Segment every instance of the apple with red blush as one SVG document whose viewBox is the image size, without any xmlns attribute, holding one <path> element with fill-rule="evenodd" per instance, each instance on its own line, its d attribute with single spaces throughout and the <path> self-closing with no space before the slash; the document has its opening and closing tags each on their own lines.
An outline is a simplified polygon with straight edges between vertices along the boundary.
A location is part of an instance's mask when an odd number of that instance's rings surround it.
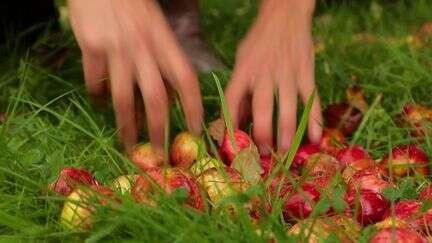
<svg viewBox="0 0 432 243">
<path fill-rule="evenodd" d="M 55 182 L 49 184 L 49 189 L 57 193 L 67 196 L 76 188 L 80 186 L 87 186 L 98 185 L 98 183 L 93 177 L 87 170 L 78 168 L 70 167 L 66 167 L 61 170 L 58 177 Z"/>
<path fill-rule="evenodd" d="M 144 143 L 146 144 L 140 144 L 134 147 L 132 151 L 128 156 L 131 161 L 138 166 L 141 170 L 145 171 L 152 168 L 157 168 L 162 166 L 164 162 L 164 159 L 163 152 L 156 149 L 149 143 Z"/>
<path fill-rule="evenodd" d="M 392 242 L 403 243 L 427 243 L 428 241 L 420 234 L 413 230 L 407 228 L 399 227 L 390 227 L 388 228 L 382 229 L 377 232 L 371 239 L 369 242 L 372 243 L 388 243 Z"/>
<path fill-rule="evenodd" d="M 336 158 L 342 165 L 344 167 L 356 161 L 366 159 L 371 159 L 371 157 L 366 150 L 361 147 L 357 145 L 352 145 L 354 146 L 345 147 L 341 149 L 337 152 Z"/>
<path fill-rule="evenodd" d="M 370 190 L 361 190 L 357 191 L 351 190 L 345 196 L 345 200 L 349 205 L 346 211 L 347 215 L 356 215 L 359 223 L 365 226 L 371 224 L 378 222 L 382 220 L 385 213 L 390 206 L 390 202 L 381 194 Z"/>
<path fill-rule="evenodd" d="M 417 173 L 425 176 L 429 175 L 429 169 L 428 165 L 429 161 L 428 157 L 422 149 L 416 145 L 401 145 L 392 149 L 391 153 L 386 156 L 383 160 L 381 164 L 382 171 L 387 176 L 399 177 L 403 177 Z"/>
<path fill-rule="evenodd" d="M 231 138 L 228 132 L 226 130 L 220 147 L 220 154 L 223 161 L 224 161 L 226 165 L 230 166 L 237 154 L 242 150 L 249 147 L 252 143 L 252 140 L 248 134 L 238 129 L 234 129 L 233 140 L 234 138 L 235 146 L 235 150 L 232 143 Z"/>
<path fill-rule="evenodd" d="M 340 149 L 344 148 L 347 144 L 346 139 L 343 133 L 336 129 L 330 128 L 325 128 L 323 131 L 322 136 L 320 142 L 320 149 L 327 153 L 334 156 L 337 154 Z"/>
<path fill-rule="evenodd" d="M 323 113 L 325 120 L 326 127 L 331 128 L 338 129 L 342 131 L 344 135 L 349 136 L 354 133 L 361 121 L 363 117 L 362 113 L 359 109 L 352 105 L 346 102 L 341 102 L 339 103 L 331 104 L 327 106 L 327 108 Z"/>
</svg>

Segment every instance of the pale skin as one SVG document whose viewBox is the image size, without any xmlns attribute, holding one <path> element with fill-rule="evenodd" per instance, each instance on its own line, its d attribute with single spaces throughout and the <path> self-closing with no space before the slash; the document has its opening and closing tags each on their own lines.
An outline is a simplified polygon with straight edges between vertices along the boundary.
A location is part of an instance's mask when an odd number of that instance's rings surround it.
<svg viewBox="0 0 432 243">
<path fill-rule="evenodd" d="M 168 123 L 169 100 L 168 96 L 169 90 L 174 90 L 179 95 L 190 131 L 196 134 L 201 132 L 203 110 L 198 80 L 195 72 L 164 16 L 157 1 L 153 0 L 130 0 L 126 1 L 112 0 L 69 0 L 69 8 L 73 30 L 82 52 L 85 83 L 89 94 L 95 97 L 103 96 L 104 89 L 103 80 L 109 77 L 112 97 L 120 139 L 128 152 L 137 142 L 137 126 L 135 118 L 135 103 L 133 88 L 136 83 L 140 90 L 144 101 L 150 140 L 155 148 L 162 150 L 165 139 L 165 130 Z M 273 143 L 272 115 L 274 111 L 269 108 L 276 93 L 279 101 L 279 133 L 278 150 L 281 154 L 289 149 L 296 129 L 296 108 L 298 94 L 304 103 L 315 90 L 313 46 L 310 31 L 314 0 L 263 0 L 256 20 L 249 32 L 238 48 L 235 65 L 231 79 L 225 91 L 234 126 L 238 127 L 243 115 L 242 108 L 250 106 L 252 111 L 253 136 L 262 154 L 269 153 Z M 309 140 L 317 143 L 321 136 L 321 113 L 318 95 L 313 104 L 308 128 Z"/>
</svg>

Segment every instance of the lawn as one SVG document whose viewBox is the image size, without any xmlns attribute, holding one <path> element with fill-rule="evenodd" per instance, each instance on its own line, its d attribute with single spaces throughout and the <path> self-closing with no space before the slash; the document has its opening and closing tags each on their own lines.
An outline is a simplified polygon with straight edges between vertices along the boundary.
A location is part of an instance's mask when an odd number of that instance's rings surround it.
<svg viewBox="0 0 432 243">
<path fill-rule="evenodd" d="M 263 217 L 257 226 L 243 212 L 235 220 L 223 212 L 198 212 L 180 204 L 175 196 L 166 197 L 155 207 L 135 203 L 132 197 L 127 195 L 122 198 L 123 204 L 114 208 L 98 206 L 92 229 L 84 232 L 67 230 L 58 222 L 64 198 L 49 192 L 46 185 L 55 180 L 60 170 L 66 166 L 86 167 L 98 181 L 107 185 L 119 175 L 138 172 L 137 168 L 127 159 L 117 141 L 112 108 L 97 108 L 90 103 L 85 91 L 79 50 L 70 31 L 66 31 L 54 40 L 41 36 L 36 45 L 49 47 L 50 54 L 67 47 L 68 51 L 62 67 L 50 67 L 44 58 L 32 51 L 23 51 L 11 44 L 0 51 L 0 112 L 7 112 L 7 119 L 0 127 L 0 242 L 42 241 L 55 242 L 98 242 L 138 241 L 143 242 L 266 242 L 273 237 L 282 242 L 290 240 L 285 234 L 291 225 L 283 221 L 280 208 Z M 345 91 L 353 82 L 363 88 L 369 107 L 359 128 L 348 140 L 352 143 L 359 144 L 368 150 L 375 159 L 383 158 L 395 145 L 418 143 L 405 128 L 400 128 L 395 120 L 405 103 L 419 103 L 432 107 L 432 45 L 420 47 L 413 42 L 413 36 L 424 22 L 432 20 L 432 5 L 430 0 L 395 1 L 319 1 L 314 20 L 314 39 L 321 47 L 316 56 L 316 80 L 324 107 L 345 98 Z M 229 77 L 237 44 L 246 32 L 255 15 L 256 1 L 208 0 L 201 3 L 204 32 L 206 37 L 229 70 L 219 70 L 214 73 L 224 86 Z M 202 73 L 200 77 L 207 123 L 219 117 L 220 99 L 213 75 Z M 403 181 L 393 199 L 416 198 L 421 187 L 429 181 Z M 179 105 L 173 106 L 171 124 L 171 136 L 186 128 Z M 240 203 L 255 195 L 264 195 L 262 184 L 246 194 L 233 198 L 235 202 Z M 373 227 L 367 227 L 361 232 L 360 241 L 366 242 L 374 232 Z M 432 141 L 427 136 L 421 147 L 432 157 Z M 147 141 L 144 127 L 140 141 Z M 300 117 L 305 108 L 299 107 Z"/>
</svg>

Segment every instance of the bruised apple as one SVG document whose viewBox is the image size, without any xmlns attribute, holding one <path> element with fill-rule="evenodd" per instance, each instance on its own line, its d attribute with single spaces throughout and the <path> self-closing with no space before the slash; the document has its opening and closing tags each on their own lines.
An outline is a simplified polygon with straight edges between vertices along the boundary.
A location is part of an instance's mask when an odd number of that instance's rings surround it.
<svg viewBox="0 0 432 243">
<path fill-rule="evenodd" d="M 348 136 L 352 134 L 356 130 L 362 119 L 363 115 L 361 111 L 352 105 L 346 102 L 340 102 L 342 103 L 330 104 L 324 112 L 325 121 L 327 127 L 332 128 L 338 129 L 342 131 L 344 135 Z"/>
<path fill-rule="evenodd" d="M 199 159 L 190 167 L 190 171 L 193 175 L 193 176 L 197 177 L 203 172 L 211 168 L 222 168 L 226 166 L 219 160 L 214 158 L 208 157 L 204 157 L 200 159 Z"/>
<path fill-rule="evenodd" d="M 379 173 L 374 160 L 368 159 L 361 159 L 363 160 L 358 160 L 351 163 L 346 166 L 342 173 L 342 177 L 348 185 L 350 181 L 355 173 L 366 169 L 376 169 L 377 173 Z"/>
<path fill-rule="evenodd" d="M 320 176 L 327 176 L 331 177 L 335 175 L 341 168 L 340 163 L 333 157 L 327 154 L 323 153 L 317 153 L 308 157 L 302 170 L 302 174 L 309 176 L 315 177 Z"/>
<path fill-rule="evenodd" d="M 249 135 L 246 133 L 238 129 L 234 129 L 234 133 L 233 135 L 236 147 L 236 151 L 233 146 L 231 140 L 231 139 L 227 131 L 226 130 L 221 144 L 220 151 L 221 157 L 224 162 L 229 166 L 237 155 L 237 153 L 251 145 L 252 141 Z"/>
<path fill-rule="evenodd" d="M 426 154 L 422 149 L 415 145 L 402 145 L 396 147 L 392 149 L 391 153 L 385 157 L 381 165 L 382 170 L 385 174 L 387 176 L 393 175 L 395 177 L 403 177 L 417 173 L 421 174 L 425 176 L 429 174 L 428 162 L 428 158 Z"/>
<path fill-rule="evenodd" d="M 121 175 L 112 181 L 111 186 L 113 189 L 121 193 L 121 194 L 130 193 L 132 185 L 134 184 L 136 179 L 137 179 L 137 175 Z"/>
<path fill-rule="evenodd" d="M 344 216 L 338 215 L 326 218 L 308 219 L 301 220 L 293 226 L 292 226 L 288 232 L 288 236 L 293 236 L 297 237 L 297 242 L 318 243 L 329 239 L 330 234 L 334 234 L 337 238 L 338 242 L 347 243 L 352 242 L 356 242 L 360 236 L 360 232 L 361 228 L 359 224 L 351 218 Z"/>
<path fill-rule="evenodd" d="M 346 139 L 343 133 L 336 129 L 329 128 L 325 128 L 323 131 L 321 140 L 320 141 L 320 148 L 325 152 L 331 155 L 336 155 L 338 151 L 342 148 L 346 146 Z"/>
<path fill-rule="evenodd" d="M 93 178 L 91 174 L 86 170 L 72 167 L 68 167 L 61 170 L 61 171 L 57 180 L 49 185 L 49 189 L 57 193 L 67 196 L 78 186 L 85 186 L 98 185 L 97 181 Z"/>
<path fill-rule="evenodd" d="M 297 170 L 302 167 L 305 163 L 306 160 L 312 155 L 320 152 L 321 150 L 319 145 L 315 144 L 304 144 L 299 147 L 296 153 L 291 166 L 292 169 Z"/>
<path fill-rule="evenodd" d="M 427 241 L 423 236 L 416 232 L 412 230 L 406 228 L 400 227 L 396 228 L 392 227 L 394 228 L 389 228 L 383 229 L 379 231 L 371 238 L 370 243 L 388 243 L 392 242 L 403 243 L 426 243 Z"/>
<path fill-rule="evenodd" d="M 386 200 L 382 194 L 369 190 L 361 190 L 357 191 L 349 191 L 345 196 L 345 201 L 348 203 L 349 207 L 346 214 L 353 215 L 357 215 L 358 222 L 365 226 L 371 224 L 381 221 L 386 211 L 390 205 L 389 201 Z"/>
<path fill-rule="evenodd" d="M 283 215 L 286 222 L 292 222 L 298 219 L 303 219 L 308 217 L 311 213 L 315 204 L 320 200 L 320 192 L 316 186 L 310 183 L 304 183 L 298 190 L 294 190 L 287 195 L 287 199 L 284 205 L 283 210 Z"/>
<path fill-rule="evenodd" d="M 190 207 L 201 210 L 204 208 L 204 203 L 199 191 L 197 184 L 192 179 L 179 169 L 171 168 L 164 169 L 160 168 L 153 168 L 146 171 L 144 175 L 139 175 L 136 180 L 131 190 L 132 195 L 137 202 L 149 204 L 150 205 L 154 205 L 153 196 L 160 191 L 169 195 L 175 190 L 181 188 L 185 189 L 187 193 L 187 198 L 185 203 Z"/>
<path fill-rule="evenodd" d="M 129 155 L 129 159 L 137 165 L 140 169 L 144 171 L 153 168 L 162 166 L 164 162 L 164 157 L 162 152 L 158 151 L 149 143 L 144 143 L 146 144 L 137 145 Z"/>
<path fill-rule="evenodd" d="M 348 189 L 351 190 L 368 190 L 373 191 L 377 193 L 383 193 L 383 191 L 387 188 L 391 186 L 391 183 L 388 182 L 382 179 L 380 175 L 377 172 L 376 168 L 368 168 L 370 169 L 366 169 L 359 171 L 355 172 L 352 177 L 348 182 Z"/>
<path fill-rule="evenodd" d="M 367 151 L 361 147 L 357 145 L 353 145 L 353 146 L 343 148 L 339 150 L 336 156 L 336 158 L 341 164 L 344 167 L 356 161 L 366 159 L 371 159 L 371 158 Z"/>
<path fill-rule="evenodd" d="M 176 166 L 180 167 L 189 168 L 197 159 L 199 155 L 200 146 L 202 146 L 202 142 L 200 138 L 193 135 L 189 132 L 182 132 L 177 135 L 174 140 L 171 146 L 170 158 L 170 162 L 172 166 Z"/>
</svg>

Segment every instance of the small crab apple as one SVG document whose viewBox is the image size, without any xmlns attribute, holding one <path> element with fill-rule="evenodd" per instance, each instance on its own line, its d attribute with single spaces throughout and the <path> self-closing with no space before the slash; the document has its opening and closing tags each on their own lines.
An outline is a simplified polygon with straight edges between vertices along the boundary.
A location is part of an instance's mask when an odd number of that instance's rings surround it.
<svg viewBox="0 0 432 243">
<path fill-rule="evenodd" d="M 344 167 L 349 164 L 350 164 L 355 161 L 365 159 L 371 159 L 371 158 L 367 151 L 361 147 L 357 145 L 353 145 L 353 146 L 343 148 L 339 150 L 336 156 L 336 158 L 342 165 Z"/>
<path fill-rule="evenodd" d="M 322 136 L 320 143 L 320 148 L 325 152 L 331 155 L 336 155 L 338 151 L 342 148 L 346 146 L 346 139 L 343 133 L 336 129 L 329 128 L 325 128 L 323 131 Z"/>
<path fill-rule="evenodd" d="M 382 194 L 369 190 L 361 190 L 357 191 L 351 190 L 345 196 L 345 200 L 348 204 L 349 208 L 346 212 L 351 215 L 357 215 L 358 222 L 364 225 L 372 224 L 381 221 L 383 218 L 384 214 L 391 204 L 386 200 Z M 356 210 L 358 212 L 352 212 Z"/>
<path fill-rule="evenodd" d="M 98 185 L 97 182 L 87 170 L 72 167 L 68 167 L 62 169 L 59 176 L 57 180 L 49 185 L 49 189 L 62 195 L 67 196 L 78 186 L 85 186 Z"/>
<path fill-rule="evenodd" d="M 428 163 L 428 158 L 426 154 L 422 149 L 415 145 L 401 145 L 393 148 L 391 153 L 384 158 L 381 164 L 382 171 L 387 177 L 391 174 L 395 177 L 402 177 L 406 176 L 410 174 L 417 173 L 421 174 L 425 176 L 429 174 Z"/>
<path fill-rule="evenodd" d="M 222 199 L 236 194 L 245 192 L 250 186 L 250 184 L 242 178 L 240 172 L 233 168 L 229 167 L 225 167 L 224 169 L 211 168 L 203 172 L 197 179 L 202 188 L 207 192 L 208 197 L 213 204 L 218 204 Z"/>
<path fill-rule="evenodd" d="M 188 195 L 185 203 L 190 207 L 201 210 L 204 208 L 204 203 L 199 191 L 197 184 L 189 177 L 179 169 L 171 168 L 164 169 L 160 168 L 153 168 L 146 171 L 146 175 L 138 176 L 130 192 L 137 202 L 144 203 L 151 205 L 154 205 L 152 195 L 160 191 L 169 195 L 175 190 L 179 188 L 183 188 L 187 191 Z"/>
<path fill-rule="evenodd" d="M 347 165 L 347 167 L 343 170 L 342 175 L 342 176 L 348 185 L 353 176 L 356 172 L 368 169 L 375 169 L 377 174 L 379 173 L 379 171 L 374 160 L 370 159 L 361 159 L 363 160 L 358 160 L 351 163 Z"/>
<path fill-rule="evenodd" d="M 324 112 L 325 121 L 327 127 L 332 128 L 340 129 L 344 135 L 348 136 L 352 134 L 356 130 L 362 119 L 363 115 L 361 111 L 352 105 L 345 102 L 340 102 L 342 103 L 330 104 Z"/>
<path fill-rule="evenodd" d="M 327 176 L 331 177 L 335 175 L 341 168 L 340 163 L 333 157 L 327 154 L 323 153 L 317 153 L 312 155 L 306 160 L 305 164 L 302 169 L 302 174 L 314 177 L 319 176 Z"/>
<path fill-rule="evenodd" d="M 320 152 L 321 150 L 319 145 L 317 144 L 304 144 L 299 147 L 296 153 L 291 166 L 292 169 L 297 170 L 302 167 L 307 159 L 312 155 Z"/>
<path fill-rule="evenodd" d="M 199 159 L 198 159 L 189 169 L 193 176 L 195 177 L 199 177 L 200 174 L 208 169 L 213 168 L 221 168 L 225 167 L 224 163 L 219 160 L 215 158 L 209 157 L 204 157 Z"/>
<path fill-rule="evenodd" d="M 368 168 L 370 169 L 366 169 L 359 171 L 355 172 L 352 177 L 348 182 L 348 189 L 351 190 L 369 190 L 378 193 L 383 193 L 383 191 L 387 188 L 391 187 L 392 184 L 382 179 L 378 173 L 377 172 L 376 168 Z"/>
<path fill-rule="evenodd" d="M 404 243 L 426 243 L 427 241 L 424 237 L 415 231 L 406 228 L 400 227 L 394 228 L 396 227 L 392 227 L 384 229 L 383 229 L 379 231 L 371 238 L 370 243 L 387 243 L 391 242 Z"/>
<path fill-rule="evenodd" d="M 410 134 L 414 137 L 423 137 L 432 134 L 432 110 L 425 106 L 417 104 L 408 104 L 403 107 L 401 118 L 401 122 L 402 126 L 406 127 L 411 128 Z"/>
<path fill-rule="evenodd" d="M 432 185 L 429 185 L 425 187 L 420 191 L 419 196 L 419 200 L 423 201 L 428 200 L 432 200 Z"/>
<path fill-rule="evenodd" d="M 157 151 L 150 143 L 144 143 L 146 144 L 137 145 L 129 155 L 129 159 L 137 165 L 140 169 L 144 171 L 153 168 L 162 166 L 164 162 L 164 157 L 162 152 L 161 151 Z"/>
<path fill-rule="evenodd" d="M 297 192 L 295 190 L 287 195 L 287 199 L 284 205 L 283 210 L 283 215 L 286 222 L 291 222 L 294 220 L 306 218 L 310 215 L 312 211 L 314 206 L 320 199 L 320 193 L 316 186 L 310 183 L 304 183 Z"/>
<path fill-rule="evenodd" d="M 332 234 L 336 237 L 338 242 L 352 242 L 358 239 L 360 235 L 361 228 L 359 224 L 351 218 L 344 216 L 335 215 L 327 218 L 307 219 L 301 220 L 291 227 L 288 232 L 288 236 L 296 236 L 298 242 L 302 242 L 315 243 L 321 242 L 326 239 Z"/>
<path fill-rule="evenodd" d="M 238 129 L 234 129 L 234 139 L 236 147 L 236 151 L 234 148 L 231 142 L 231 138 L 226 130 L 221 144 L 220 151 L 221 156 L 223 160 L 228 166 L 231 165 L 231 164 L 235 157 L 237 153 L 244 149 L 248 147 L 252 144 L 252 140 L 248 134 Z"/>
<path fill-rule="evenodd" d="M 132 185 L 134 184 L 136 179 L 137 179 L 138 175 L 121 175 L 114 179 L 111 184 L 111 188 L 121 193 L 122 194 L 130 193 Z"/>
<path fill-rule="evenodd" d="M 200 148 L 203 144 L 201 138 L 195 136 L 189 132 L 180 132 L 175 138 L 171 146 L 170 161 L 171 165 L 180 167 L 189 168 L 195 161 L 199 157 Z"/>
</svg>

